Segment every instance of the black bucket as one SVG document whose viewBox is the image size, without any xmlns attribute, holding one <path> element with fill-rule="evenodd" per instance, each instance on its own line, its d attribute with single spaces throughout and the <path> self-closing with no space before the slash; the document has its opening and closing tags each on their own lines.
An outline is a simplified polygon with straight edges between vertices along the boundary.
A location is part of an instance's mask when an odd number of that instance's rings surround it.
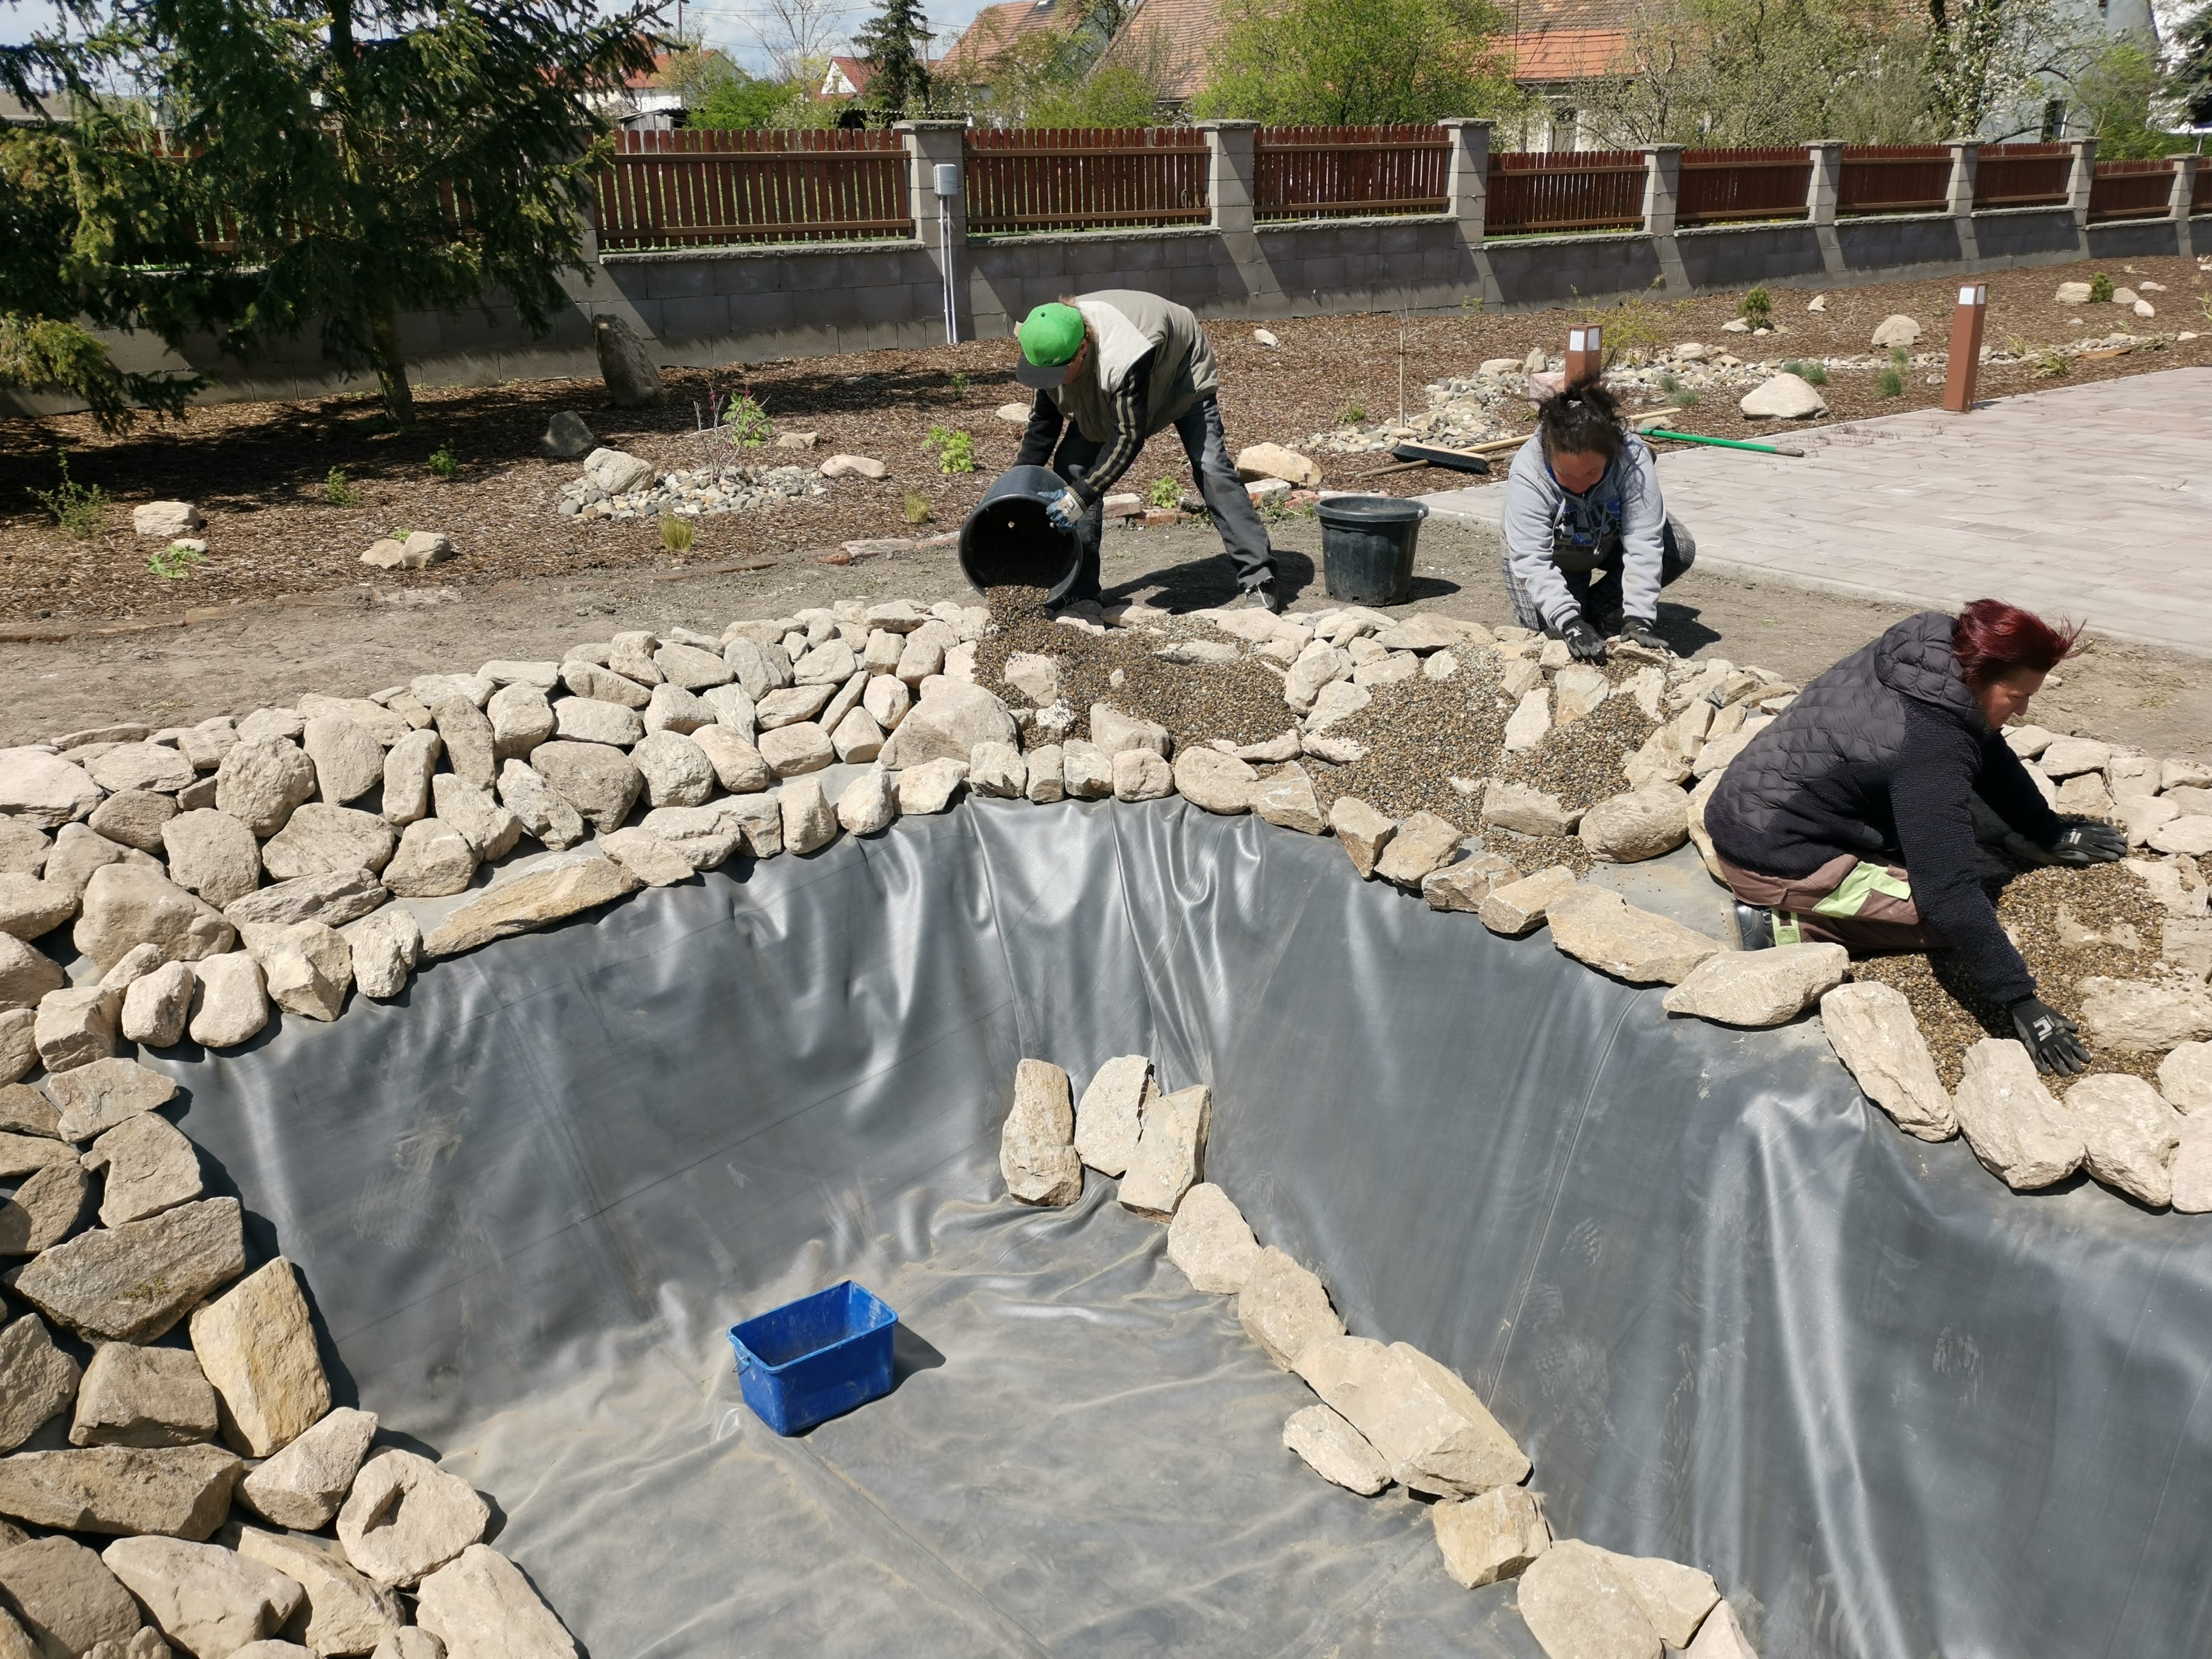
<svg viewBox="0 0 2212 1659">
<path fill-rule="evenodd" d="M 1321 501 L 1316 511 L 1322 525 L 1325 589 L 1330 598 L 1357 605 L 1400 605 L 1408 599 L 1420 525 L 1430 509 L 1416 501 L 1380 495 L 1343 495 Z"/>
<path fill-rule="evenodd" d="M 1000 475 L 962 526 L 957 553 L 963 573 L 979 592 L 1005 586 L 1056 589 L 1075 570 L 1079 551 L 1075 532 L 1056 529 L 1047 517 L 1047 493 L 1054 496 L 1067 489 L 1065 481 L 1046 466 L 1018 465 Z"/>
</svg>

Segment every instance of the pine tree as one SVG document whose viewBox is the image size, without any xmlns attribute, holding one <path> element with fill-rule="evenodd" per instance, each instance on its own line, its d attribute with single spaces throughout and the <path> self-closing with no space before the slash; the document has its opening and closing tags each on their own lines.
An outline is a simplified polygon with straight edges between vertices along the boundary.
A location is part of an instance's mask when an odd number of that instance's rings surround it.
<svg viewBox="0 0 2212 1659">
<path fill-rule="evenodd" d="M 894 115 L 921 114 L 929 108 L 931 85 L 926 55 L 929 37 L 928 24 L 919 0 L 882 0 L 881 8 L 855 38 L 855 45 L 872 69 L 872 76 L 866 92 L 866 101 L 872 107 Z"/>
</svg>

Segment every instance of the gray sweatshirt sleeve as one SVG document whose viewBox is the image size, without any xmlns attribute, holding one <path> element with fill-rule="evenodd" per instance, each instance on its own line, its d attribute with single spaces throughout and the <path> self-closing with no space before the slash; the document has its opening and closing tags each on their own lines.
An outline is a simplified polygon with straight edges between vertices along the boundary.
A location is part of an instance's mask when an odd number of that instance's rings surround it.
<svg viewBox="0 0 2212 1659">
<path fill-rule="evenodd" d="M 1666 511 L 1652 453 L 1642 439 L 1631 434 L 1625 438 L 1620 459 L 1624 560 L 1621 597 L 1623 617 L 1655 623 L 1662 584 L 1663 553 L 1662 540 Z"/>
<path fill-rule="evenodd" d="M 1503 530 L 1513 579 L 1553 629 L 1578 609 L 1554 561 L 1554 524 L 1562 492 L 1547 465 L 1540 437 L 1532 436 L 1515 455 L 1507 479 Z"/>
</svg>

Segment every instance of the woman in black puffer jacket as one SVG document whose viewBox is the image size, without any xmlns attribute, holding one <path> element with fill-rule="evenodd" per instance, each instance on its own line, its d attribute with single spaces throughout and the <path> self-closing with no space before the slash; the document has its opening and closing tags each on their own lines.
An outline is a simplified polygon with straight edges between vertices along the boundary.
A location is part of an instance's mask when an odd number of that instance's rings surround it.
<svg viewBox="0 0 2212 1659">
<path fill-rule="evenodd" d="M 1955 618 L 1933 611 L 1908 618 L 1816 678 L 1729 766 L 1705 810 L 1705 823 L 1734 893 L 1747 946 L 1815 939 L 1863 951 L 1954 950 L 1984 995 L 2008 1010 L 2021 1039 L 2044 1071 L 2081 1072 L 2089 1059 L 2071 1022 L 2046 1006 L 1975 875 L 1972 796 L 1976 794 L 2048 862 L 2080 866 L 2118 859 L 2126 838 L 2110 825 L 2061 819 L 2000 736 L 2072 647 L 2079 628 L 2060 629 L 2001 601 L 1980 599 Z"/>
</svg>

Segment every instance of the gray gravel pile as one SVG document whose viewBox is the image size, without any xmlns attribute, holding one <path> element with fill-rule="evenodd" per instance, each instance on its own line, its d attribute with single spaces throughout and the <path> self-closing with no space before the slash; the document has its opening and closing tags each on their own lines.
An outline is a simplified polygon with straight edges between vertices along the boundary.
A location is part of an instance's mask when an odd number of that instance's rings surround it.
<svg viewBox="0 0 2212 1659">
<path fill-rule="evenodd" d="M 612 496 L 581 477 L 562 490 L 556 510 L 560 515 L 621 520 L 657 517 L 665 513 L 681 517 L 708 516 L 736 512 L 823 493 L 826 488 L 815 468 L 788 465 L 761 468 L 708 468 L 666 473 L 649 487 Z"/>
</svg>

